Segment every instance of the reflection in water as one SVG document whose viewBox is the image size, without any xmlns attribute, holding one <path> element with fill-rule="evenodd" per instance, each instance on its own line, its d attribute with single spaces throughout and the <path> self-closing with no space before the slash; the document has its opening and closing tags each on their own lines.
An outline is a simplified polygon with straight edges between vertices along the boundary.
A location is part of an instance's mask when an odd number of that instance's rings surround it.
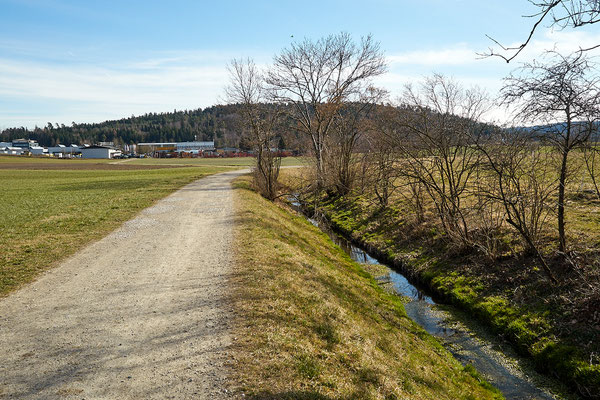
<svg viewBox="0 0 600 400">
<path fill-rule="evenodd" d="M 410 283 L 404 275 L 387 267 L 385 275 L 375 278 L 381 283 L 389 283 L 396 293 L 409 299 L 405 304 L 405 309 L 408 316 L 432 335 L 438 337 L 446 344 L 449 351 L 460 361 L 464 364 L 471 364 L 495 386 L 501 390 L 506 399 L 531 399 L 550 400 L 554 398 L 527 380 L 521 372 L 510 366 L 510 362 L 499 352 L 493 349 L 491 344 L 474 337 L 472 333 L 451 328 L 448 322 L 450 314 L 435 307 L 435 303 L 431 297 Z M 334 243 L 344 250 L 353 260 L 360 263 L 386 266 L 379 262 L 365 251 L 334 232 L 327 224 L 312 218 L 307 218 L 310 222 L 328 235 Z M 293 207 L 302 214 L 301 204 L 293 198 L 288 198 Z"/>
</svg>

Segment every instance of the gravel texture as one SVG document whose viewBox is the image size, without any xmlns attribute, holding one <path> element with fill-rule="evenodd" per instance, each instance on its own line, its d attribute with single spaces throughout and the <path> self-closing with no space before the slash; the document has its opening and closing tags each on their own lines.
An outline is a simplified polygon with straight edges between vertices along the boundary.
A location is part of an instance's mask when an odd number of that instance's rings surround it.
<svg viewBox="0 0 600 400">
<path fill-rule="evenodd" d="M 39 399 L 182 399 L 186 398 L 209 399 L 227 398 L 227 350 L 232 340 L 228 329 L 233 313 L 227 299 L 228 276 L 232 273 L 232 234 L 233 216 L 231 180 L 244 172 L 236 171 L 207 177 L 185 187 L 148 209 L 103 239 L 87 247 L 31 284 L 0 301 L 0 398 Z"/>
</svg>

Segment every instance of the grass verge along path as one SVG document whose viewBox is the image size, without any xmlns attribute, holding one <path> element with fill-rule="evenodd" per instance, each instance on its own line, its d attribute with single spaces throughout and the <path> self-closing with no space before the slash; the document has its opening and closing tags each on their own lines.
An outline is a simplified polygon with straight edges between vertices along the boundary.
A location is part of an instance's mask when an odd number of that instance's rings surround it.
<svg viewBox="0 0 600 400">
<path fill-rule="evenodd" d="M 232 363 L 239 379 L 235 391 L 244 393 L 250 399 L 482 399 L 503 398 L 500 394 L 480 379 L 472 368 L 464 368 L 434 339 L 407 317 L 400 299 L 384 292 L 370 276 L 322 233 L 305 220 L 267 201 L 249 189 L 248 178 L 236 181 L 235 203 L 237 217 L 236 228 L 237 269 L 232 280 L 234 309 L 238 311 L 237 328 L 231 333 L 235 339 Z"/>
<path fill-rule="evenodd" d="M 0 297 L 32 280 L 38 275 L 92 241 L 102 237 L 143 209 L 182 186 L 204 176 L 226 170 L 220 167 L 147 169 L 129 170 L 104 170 L 78 169 L 77 162 L 71 162 L 72 170 L 34 170 L 0 169 L 0 180 L 2 187 L 0 196 Z M 123 254 L 123 257 L 135 257 L 135 254 Z"/>
</svg>

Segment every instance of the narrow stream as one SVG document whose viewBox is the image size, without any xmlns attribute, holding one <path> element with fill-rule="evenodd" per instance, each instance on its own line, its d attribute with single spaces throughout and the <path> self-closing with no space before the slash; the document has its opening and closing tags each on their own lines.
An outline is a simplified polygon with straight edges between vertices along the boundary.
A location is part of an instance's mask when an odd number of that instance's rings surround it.
<svg viewBox="0 0 600 400">
<path fill-rule="evenodd" d="M 471 363 L 487 380 L 501 391 L 507 400 L 523 400 L 527 399 L 544 400 L 559 399 L 546 390 L 541 388 L 532 381 L 544 381 L 543 377 L 532 371 L 523 372 L 514 358 L 506 355 L 497 349 L 498 345 L 493 343 L 468 329 L 453 316 L 453 312 L 447 306 L 443 309 L 436 304 L 432 297 L 409 282 L 405 276 L 375 259 L 364 250 L 333 231 L 325 221 L 318 221 L 309 217 L 304 214 L 300 203 L 293 197 L 287 199 L 295 209 L 307 218 L 310 222 L 328 235 L 334 243 L 344 250 L 353 260 L 363 264 L 379 265 L 383 273 L 375 278 L 382 286 L 398 295 L 403 296 L 407 315 L 437 339 L 464 365 Z"/>
</svg>

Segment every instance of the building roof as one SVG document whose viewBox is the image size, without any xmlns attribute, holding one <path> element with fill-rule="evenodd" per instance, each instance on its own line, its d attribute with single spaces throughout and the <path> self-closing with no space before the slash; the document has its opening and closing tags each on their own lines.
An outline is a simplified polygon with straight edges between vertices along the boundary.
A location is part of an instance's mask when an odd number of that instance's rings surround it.
<svg viewBox="0 0 600 400">
<path fill-rule="evenodd" d="M 177 145 L 184 146 L 214 146 L 214 141 L 194 141 L 190 142 L 159 142 L 139 143 L 136 145 L 140 146 L 173 146 Z"/>
<path fill-rule="evenodd" d="M 81 150 L 98 149 L 106 149 L 115 150 L 119 150 L 114 147 L 99 145 L 91 145 L 87 147 L 82 147 Z"/>
</svg>

